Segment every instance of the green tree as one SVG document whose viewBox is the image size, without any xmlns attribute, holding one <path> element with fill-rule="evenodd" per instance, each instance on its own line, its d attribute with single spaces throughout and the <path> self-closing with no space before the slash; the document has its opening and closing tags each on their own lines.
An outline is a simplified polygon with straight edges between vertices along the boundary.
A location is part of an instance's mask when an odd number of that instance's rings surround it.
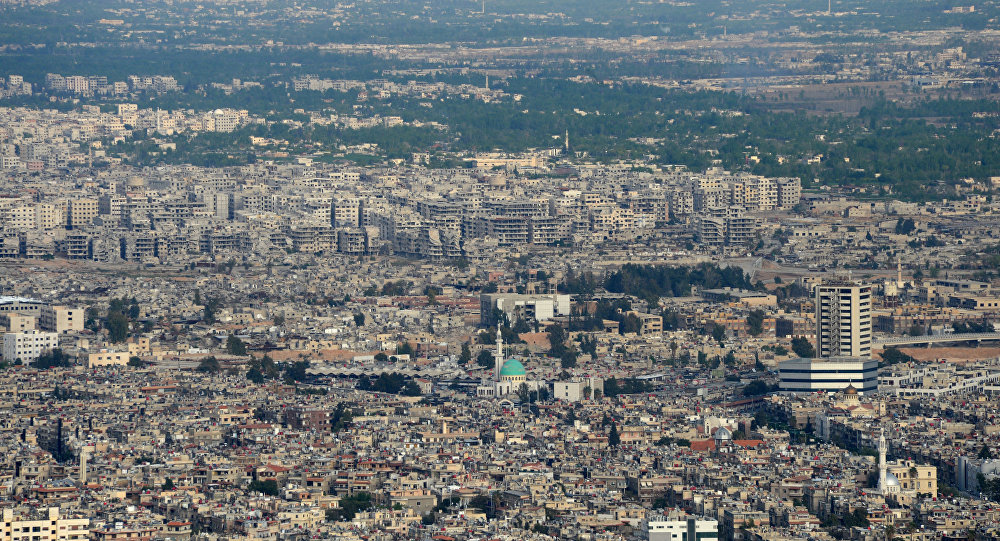
<svg viewBox="0 0 1000 541">
<path fill-rule="evenodd" d="M 562 326 L 558 324 L 553 324 L 548 327 L 547 332 L 550 344 L 549 355 L 553 357 L 561 357 L 565 350 L 566 333 Z"/>
<path fill-rule="evenodd" d="M 310 365 L 309 360 L 300 360 L 285 365 L 284 373 L 285 375 L 285 380 L 290 383 L 305 381 L 307 377 L 307 371 Z"/>
<path fill-rule="evenodd" d="M 213 356 L 204 358 L 197 367 L 197 370 L 200 372 L 212 374 L 216 374 L 221 371 L 221 366 L 218 360 Z"/>
<path fill-rule="evenodd" d="M 792 348 L 796 355 L 803 358 L 811 358 L 815 356 L 815 350 L 813 345 L 809 340 L 804 337 L 798 336 L 800 337 L 794 337 L 791 344 Z"/>
<path fill-rule="evenodd" d="M 493 353 L 486 349 L 480 351 L 477 357 L 477 363 L 481 368 L 487 369 L 494 368 L 495 364 L 495 359 Z"/>
<path fill-rule="evenodd" d="M 246 375 L 247 379 L 253 383 L 260 385 L 264 383 L 265 378 L 262 372 L 258 366 L 251 366 Z"/>
<path fill-rule="evenodd" d="M 162 485 L 162 490 L 167 491 L 173 490 L 175 487 L 175 485 L 171 478 L 166 478 L 164 483 Z"/>
<path fill-rule="evenodd" d="M 347 409 L 344 402 L 339 402 L 331 416 L 331 431 L 335 433 L 349 428 L 353 420 L 353 416 L 350 410 Z"/>
<path fill-rule="evenodd" d="M 763 324 L 765 317 L 764 311 L 759 310 L 753 310 L 748 315 L 746 319 L 749 333 L 754 336 L 759 336 L 763 331 Z"/>
<path fill-rule="evenodd" d="M 69 356 L 64 353 L 61 348 L 55 348 L 51 350 L 44 352 L 31 363 L 32 367 L 42 370 L 59 367 L 67 367 L 71 366 L 72 362 Z"/>
<path fill-rule="evenodd" d="M 725 344 L 726 331 L 724 327 L 716 323 L 713 326 L 711 332 L 712 337 L 722 346 Z"/>
<path fill-rule="evenodd" d="M 276 480 L 267 480 L 263 481 L 255 480 L 250 483 L 248 490 L 251 492 L 255 492 L 270 496 L 277 496 L 279 492 L 279 488 Z"/>
<path fill-rule="evenodd" d="M 742 392 L 743 396 L 748 397 L 759 396 L 767 393 L 773 390 L 770 386 L 763 381 L 760 380 L 756 380 L 744 386 Z"/>
<path fill-rule="evenodd" d="M 359 327 L 363 326 L 365 323 L 366 317 L 364 313 L 358 313 L 354 314 L 353 318 L 356 326 Z"/>
<path fill-rule="evenodd" d="M 616 447 L 620 445 L 620 436 L 616 424 L 612 423 L 609 431 L 608 438 L 608 443 L 609 447 Z"/>
<path fill-rule="evenodd" d="M 112 311 L 108 313 L 107 323 L 107 327 L 109 331 L 109 335 L 108 339 L 113 343 L 117 343 L 124 342 L 128 336 L 130 323 L 127 317 L 122 313 L 118 311 Z"/>
<path fill-rule="evenodd" d="M 462 344 L 461 351 L 459 358 L 459 363 L 464 365 L 469 363 L 472 358 L 470 344 L 466 342 Z"/>
<path fill-rule="evenodd" d="M 341 497 L 337 508 L 328 509 L 326 513 L 326 519 L 329 521 L 349 521 L 353 520 L 357 513 L 370 509 L 373 505 L 372 496 L 366 492 L 359 492 L 355 494 Z"/>
<path fill-rule="evenodd" d="M 226 350 L 230 355 L 243 356 L 247 355 L 247 348 L 244 342 L 236 336 L 231 334 L 227 339 Z"/>
<path fill-rule="evenodd" d="M 560 364 L 563 369 L 568 369 L 576 367 L 577 363 L 578 354 L 575 348 L 565 348 L 560 358 Z"/>
</svg>

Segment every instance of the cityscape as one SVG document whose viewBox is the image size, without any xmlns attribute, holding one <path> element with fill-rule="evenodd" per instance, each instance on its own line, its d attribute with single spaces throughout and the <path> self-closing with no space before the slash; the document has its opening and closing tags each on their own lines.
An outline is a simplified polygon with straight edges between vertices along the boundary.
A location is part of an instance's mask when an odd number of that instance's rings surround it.
<svg viewBox="0 0 1000 541">
<path fill-rule="evenodd" d="M 421 541 L 995 541 L 1000 534 L 1000 4 L 949 0 L 658 0 L 353 0 L 0 0 L 0 541 L 416 540 Z"/>
</svg>

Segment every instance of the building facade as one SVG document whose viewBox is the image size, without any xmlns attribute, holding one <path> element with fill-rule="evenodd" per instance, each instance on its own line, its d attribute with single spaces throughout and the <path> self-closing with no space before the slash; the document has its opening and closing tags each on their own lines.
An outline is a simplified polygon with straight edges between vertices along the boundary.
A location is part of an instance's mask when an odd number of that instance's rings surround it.
<svg viewBox="0 0 1000 541">
<path fill-rule="evenodd" d="M 872 342 L 872 286 L 845 282 L 817 285 L 815 301 L 816 305 L 817 342 L 816 347 L 817 355 L 824 358 L 844 356 L 870 358 Z"/>
</svg>

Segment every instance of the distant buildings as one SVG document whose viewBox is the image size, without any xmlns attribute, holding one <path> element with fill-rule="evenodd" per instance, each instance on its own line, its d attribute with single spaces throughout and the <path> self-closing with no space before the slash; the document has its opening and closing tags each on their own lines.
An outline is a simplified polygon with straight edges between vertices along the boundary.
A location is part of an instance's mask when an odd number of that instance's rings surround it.
<svg viewBox="0 0 1000 541">
<path fill-rule="evenodd" d="M 504 314 L 509 322 L 513 323 L 519 318 L 527 319 L 531 318 L 539 322 L 551 320 L 555 316 L 569 315 L 571 306 L 571 297 L 567 295 L 554 294 L 542 295 L 500 294 L 482 294 L 481 299 L 481 308 L 480 313 L 481 323 L 488 326 L 495 325 L 497 311 Z"/>
</svg>

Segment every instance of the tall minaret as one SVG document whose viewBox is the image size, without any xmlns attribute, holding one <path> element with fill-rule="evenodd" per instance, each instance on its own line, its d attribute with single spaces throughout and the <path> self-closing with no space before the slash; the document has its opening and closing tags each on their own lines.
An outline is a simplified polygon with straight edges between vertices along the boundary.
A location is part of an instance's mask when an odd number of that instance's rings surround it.
<svg viewBox="0 0 1000 541">
<path fill-rule="evenodd" d="M 503 345 L 501 329 L 501 325 L 498 321 L 497 335 L 496 338 L 497 350 L 495 353 L 495 381 L 499 382 L 501 369 L 503 362 Z"/>
<path fill-rule="evenodd" d="M 80 452 L 79 460 L 80 462 L 79 473 L 79 477 L 80 485 L 86 485 L 87 481 L 87 468 L 88 452 L 86 448 L 83 448 Z"/>
<path fill-rule="evenodd" d="M 565 153 L 569 154 L 570 148 L 569 137 L 568 128 L 565 133 L 564 143 L 564 147 Z"/>
<path fill-rule="evenodd" d="M 878 488 L 881 494 L 886 494 L 887 473 L 886 456 L 887 450 L 887 446 L 884 433 L 884 426 L 881 430 L 878 446 L 879 460 L 879 473 Z"/>
</svg>

